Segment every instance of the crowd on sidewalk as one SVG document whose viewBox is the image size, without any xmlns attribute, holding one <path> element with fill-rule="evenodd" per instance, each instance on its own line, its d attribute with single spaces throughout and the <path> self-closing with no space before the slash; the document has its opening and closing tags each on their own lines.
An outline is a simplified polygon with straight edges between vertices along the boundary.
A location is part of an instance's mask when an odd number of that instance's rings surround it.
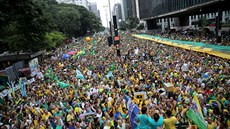
<svg viewBox="0 0 230 129">
<path fill-rule="evenodd" d="M 207 33 L 206 31 L 201 31 L 190 30 L 186 31 L 181 31 L 173 32 L 175 31 L 169 32 L 159 33 L 155 33 L 153 34 L 159 36 L 163 38 L 168 38 L 174 40 L 190 41 L 195 42 L 202 42 L 202 43 L 219 45 L 228 46 L 230 45 L 230 39 L 229 34 L 225 32 L 226 33 L 223 33 L 221 37 L 221 42 L 223 43 L 217 43 L 216 37 L 215 34 L 210 33 L 212 32 Z"/>
</svg>

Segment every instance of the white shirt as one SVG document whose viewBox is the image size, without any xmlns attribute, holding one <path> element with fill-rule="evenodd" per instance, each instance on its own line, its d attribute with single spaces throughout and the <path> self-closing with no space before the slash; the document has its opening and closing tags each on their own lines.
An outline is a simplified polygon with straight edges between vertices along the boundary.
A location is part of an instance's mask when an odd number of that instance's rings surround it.
<svg viewBox="0 0 230 129">
<path fill-rule="evenodd" d="M 109 97 L 108 100 L 110 103 L 112 101 L 112 97 Z"/>
<path fill-rule="evenodd" d="M 102 111 L 101 114 L 96 113 L 98 114 L 96 116 L 100 118 L 102 117 Z"/>
<path fill-rule="evenodd" d="M 92 71 L 88 70 L 87 73 L 88 76 L 91 76 L 92 75 Z"/>
<path fill-rule="evenodd" d="M 206 107 L 203 107 L 203 113 L 206 118 L 207 115 L 207 111 Z"/>
<path fill-rule="evenodd" d="M 197 80 L 198 83 L 202 83 L 203 79 L 199 78 Z"/>
<path fill-rule="evenodd" d="M 98 89 L 94 88 L 93 89 L 92 93 L 98 93 Z"/>
<path fill-rule="evenodd" d="M 84 101 L 82 104 L 81 102 L 81 106 L 83 109 L 85 105 Z"/>
<path fill-rule="evenodd" d="M 110 127 L 108 126 L 104 126 L 104 128 L 102 129 L 110 129 Z"/>
<path fill-rule="evenodd" d="M 139 53 L 139 49 L 138 48 L 134 50 L 136 51 L 134 53 L 137 55 Z"/>
<path fill-rule="evenodd" d="M 182 71 L 188 71 L 188 64 L 184 63 L 186 64 L 183 64 L 182 68 L 181 66 Z"/>
</svg>

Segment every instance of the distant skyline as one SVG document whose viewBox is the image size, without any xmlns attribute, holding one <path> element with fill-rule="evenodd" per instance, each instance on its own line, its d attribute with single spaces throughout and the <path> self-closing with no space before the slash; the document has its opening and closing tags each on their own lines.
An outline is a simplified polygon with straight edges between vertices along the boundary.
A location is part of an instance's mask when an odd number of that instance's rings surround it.
<svg viewBox="0 0 230 129">
<path fill-rule="evenodd" d="M 99 11 L 100 9 L 100 14 L 102 22 L 102 25 L 105 27 L 107 27 L 106 14 L 106 13 L 105 9 L 106 11 L 105 7 L 102 6 L 108 6 L 108 0 L 88 0 L 88 2 L 96 2 L 97 3 L 97 7 Z M 110 0 L 111 12 L 112 13 L 113 6 L 117 3 L 121 3 L 120 0 Z M 110 7 L 107 7 L 108 21 L 110 21 L 109 8 Z"/>
</svg>

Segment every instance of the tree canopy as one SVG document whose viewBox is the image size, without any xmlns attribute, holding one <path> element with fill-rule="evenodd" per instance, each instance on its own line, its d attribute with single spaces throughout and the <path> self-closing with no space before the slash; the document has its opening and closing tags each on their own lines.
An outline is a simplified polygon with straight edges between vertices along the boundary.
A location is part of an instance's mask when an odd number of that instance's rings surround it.
<svg viewBox="0 0 230 129">
<path fill-rule="evenodd" d="M 121 31 L 122 29 L 124 31 L 128 29 L 129 30 L 136 29 L 134 28 L 141 29 L 142 29 L 142 26 L 138 26 L 139 22 L 140 22 L 138 18 L 136 17 L 129 17 L 125 20 L 127 21 L 122 21 L 119 23 L 119 27 Z"/>
<path fill-rule="evenodd" d="M 5 0 L 0 2 L 0 28 L 2 32 L 0 34 L 0 44 L 1 42 L 0 53 L 8 50 L 12 52 L 25 51 L 36 51 L 49 48 L 55 44 L 54 42 L 47 41 L 47 36 L 53 36 L 53 33 L 57 34 L 63 34 L 67 37 L 71 38 L 72 37 L 84 36 L 88 30 L 92 32 L 97 32 L 103 30 L 100 20 L 92 13 L 88 11 L 85 7 L 72 4 L 59 4 L 54 0 Z M 60 39 L 64 41 L 63 36 L 58 35 Z"/>
</svg>

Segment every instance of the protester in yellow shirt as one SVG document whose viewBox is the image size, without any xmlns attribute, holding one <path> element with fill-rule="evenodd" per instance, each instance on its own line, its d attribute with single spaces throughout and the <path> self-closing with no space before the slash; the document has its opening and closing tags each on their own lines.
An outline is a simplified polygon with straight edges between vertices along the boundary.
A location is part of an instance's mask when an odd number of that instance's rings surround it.
<svg viewBox="0 0 230 129">
<path fill-rule="evenodd" d="M 208 118 L 207 122 L 208 120 L 208 129 L 215 129 L 217 127 L 215 122 L 213 122 L 211 117 L 209 118 Z"/>
<path fill-rule="evenodd" d="M 178 121 L 176 117 L 170 115 L 172 115 L 172 112 L 169 110 L 166 111 L 166 117 L 168 118 L 164 119 L 164 121 L 165 129 L 176 129 L 175 125 L 177 122 Z"/>
<path fill-rule="evenodd" d="M 45 124 L 46 122 L 51 115 L 52 117 L 52 114 L 46 110 L 45 110 L 42 116 L 42 120 L 43 120 Z"/>
</svg>

